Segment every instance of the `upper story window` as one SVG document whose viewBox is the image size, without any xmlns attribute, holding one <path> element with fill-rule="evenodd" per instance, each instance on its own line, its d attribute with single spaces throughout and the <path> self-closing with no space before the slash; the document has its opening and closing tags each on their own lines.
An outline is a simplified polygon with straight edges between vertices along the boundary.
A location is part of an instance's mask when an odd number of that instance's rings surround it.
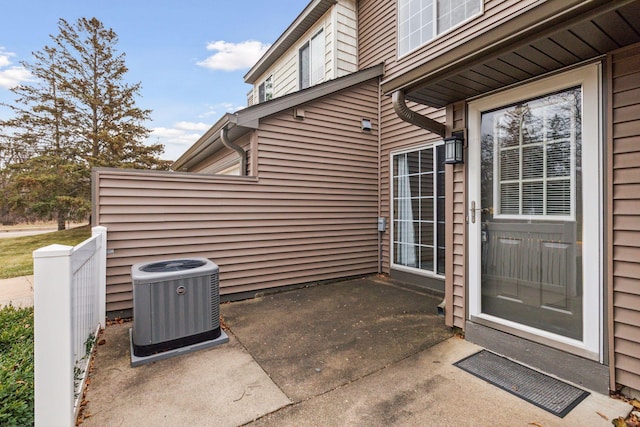
<svg viewBox="0 0 640 427">
<path fill-rule="evenodd" d="M 273 76 L 269 76 L 263 83 L 259 85 L 258 92 L 259 92 L 258 101 L 260 103 L 271 100 L 273 97 Z"/>
<path fill-rule="evenodd" d="M 317 34 L 312 37 L 310 41 L 305 44 L 299 51 L 300 73 L 300 89 L 306 88 L 323 80 L 325 72 L 325 43 L 323 30 L 320 30 Z"/>
<path fill-rule="evenodd" d="M 398 53 L 400 57 L 433 39 L 439 35 L 480 13 L 482 9 L 482 0 L 398 0 Z"/>
</svg>

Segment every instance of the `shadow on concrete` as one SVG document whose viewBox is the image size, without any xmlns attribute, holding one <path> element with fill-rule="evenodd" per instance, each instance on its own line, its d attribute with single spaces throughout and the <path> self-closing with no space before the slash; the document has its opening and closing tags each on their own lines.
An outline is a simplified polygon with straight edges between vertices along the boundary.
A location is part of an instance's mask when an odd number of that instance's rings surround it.
<svg viewBox="0 0 640 427">
<path fill-rule="evenodd" d="M 222 313 L 227 326 L 230 342 L 221 346 L 155 362 L 135 368 L 130 367 L 128 331 L 132 323 L 109 326 L 102 335 L 86 395 L 84 426 L 205 426 L 228 427 L 244 425 L 273 427 L 362 426 L 528 426 L 533 425 L 556 426 L 610 426 L 614 417 L 628 414 L 631 406 L 594 392 L 564 418 L 559 418 L 456 367 L 454 363 L 480 350 L 476 345 L 452 335 L 436 312 L 439 296 L 385 278 L 369 277 L 271 294 L 250 300 L 223 304 Z"/>
<path fill-rule="evenodd" d="M 445 326 L 443 317 L 437 317 L 437 305 L 442 299 L 436 295 L 389 280 L 370 277 L 321 285 L 269 295 L 250 300 L 225 304 L 221 308 L 224 321 L 238 340 L 284 392 L 294 401 L 301 401 L 349 383 L 432 346 L 452 336 L 452 330 Z"/>
</svg>

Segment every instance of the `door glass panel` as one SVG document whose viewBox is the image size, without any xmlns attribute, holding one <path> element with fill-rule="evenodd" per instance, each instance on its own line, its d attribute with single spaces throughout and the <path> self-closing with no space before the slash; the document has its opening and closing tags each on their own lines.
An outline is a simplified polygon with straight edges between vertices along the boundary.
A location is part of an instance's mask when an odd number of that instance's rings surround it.
<svg viewBox="0 0 640 427">
<path fill-rule="evenodd" d="M 439 144 L 404 153 L 394 155 L 392 160 L 393 212 L 393 246 L 393 264 L 395 265 L 417 269 L 440 275 L 444 275 L 445 255 L 444 246 L 445 202 L 445 177 L 444 144 Z"/>
<path fill-rule="evenodd" d="M 581 341 L 583 320 L 582 245 L 582 217 L 581 136 L 582 98 L 581 87 L 567 90 L 481 114 L 481 308 L 484 313 Z"/>
</svg>

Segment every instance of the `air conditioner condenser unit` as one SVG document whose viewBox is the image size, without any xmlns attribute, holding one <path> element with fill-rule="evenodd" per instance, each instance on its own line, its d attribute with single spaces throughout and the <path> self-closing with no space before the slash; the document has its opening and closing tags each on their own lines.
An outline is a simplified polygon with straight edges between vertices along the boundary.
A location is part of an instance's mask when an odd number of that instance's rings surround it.
<svg viewBox="0 0 640 427">
<path fill-rule="evenodd" d="M 220 328 L 219 267 L 207 258 L 191 258 L 189 259 L 173 259 L 150 263 L 139 263 L 132 266 L 131 274 L 133 285 L 133 327 L 130 333 L 132 367 L 181 354 L 206 348 L 228 342 L 228 337 Z"/>
</svg>

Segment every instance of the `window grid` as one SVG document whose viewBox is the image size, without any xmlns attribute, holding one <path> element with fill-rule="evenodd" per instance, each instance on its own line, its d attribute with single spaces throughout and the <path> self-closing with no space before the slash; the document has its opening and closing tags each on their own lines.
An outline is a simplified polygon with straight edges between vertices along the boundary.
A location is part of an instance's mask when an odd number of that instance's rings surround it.
<svg viewBox="0 0 640 427">
<path fill-rule="evenodd" d="M 469 19 L 482 11 L 482 0 L 398 0 L 398 51 L 401 56 L 422 45 Z"/>
<path fill-rule="evenodd" d="M 393 240 L 394 252 L 394 264 L 427 271 L 437 274 L 444 274 L 444 258 L 445 254 L 444 241 L 444 145 L 439 145 L 393 156 L 393 183 L 394 191 L 393 218 L 394 236 Z"/>
<path fill-rule="evenodd" d="M 545 217 L 573 218 L 575 214 L 575 188 L 576 125 L 575 96 L 572 89 L 556 97 L 552 96 L 516 106 L 494 117 L 494 134 L 496 138 L 494 149 L 496 185 L 494 197 L 497 202 L 497 214 L 502 217 L 538 216 Z M 506 122 L 515 117 L 521 122 L 517 124 L 518 134 L 516 140 L 504 130 L 514 127 Z M 539 158 L 526 154 L 539 147 Z M 558 131 L 557 123 L 565 120 L 563 131 Z M 559 112 L 569 112 L 568 117 L 557 117 Z"/>
</svg>

